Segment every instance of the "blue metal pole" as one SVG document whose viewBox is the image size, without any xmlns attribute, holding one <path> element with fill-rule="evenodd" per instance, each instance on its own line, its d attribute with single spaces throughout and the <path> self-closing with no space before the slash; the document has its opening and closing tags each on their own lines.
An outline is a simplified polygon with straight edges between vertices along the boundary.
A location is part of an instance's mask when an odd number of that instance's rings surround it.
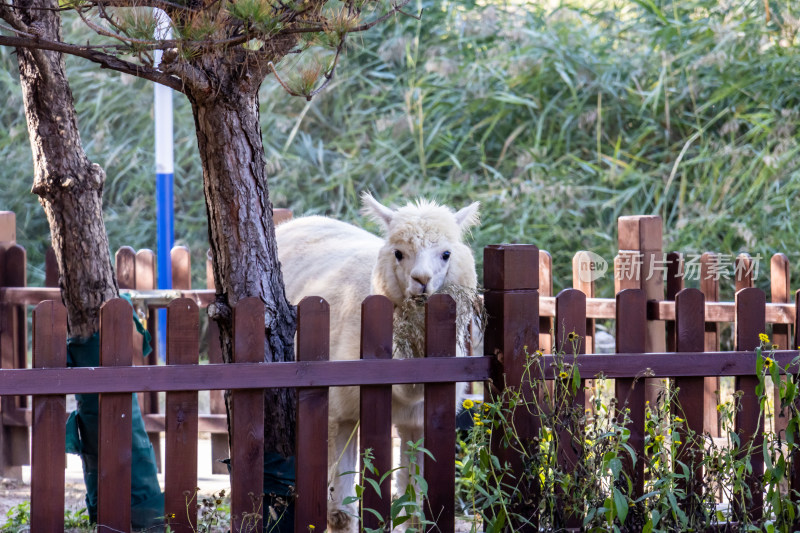
<svg viewBox="0 0 800 533">
<path fill-rule="evenodd" d="M 174 244 L 174 170 L 172 89 L 159 84 L 154 84 L 155 145 L 156 177 L 157 246 L 157 285 L 159 289 L 172 289 L 171 250 Z M 166 356 L 166 310 L 158 310 L 158 354 L 164 360 Z M 171 37 L 167 15 L 162 10 L 155 10 L 159 22 L 155 38 L 167 39 Z M 154 63 L 159 64 L 161 59 L 161 51 L 157 49 Z"/>
</svg>

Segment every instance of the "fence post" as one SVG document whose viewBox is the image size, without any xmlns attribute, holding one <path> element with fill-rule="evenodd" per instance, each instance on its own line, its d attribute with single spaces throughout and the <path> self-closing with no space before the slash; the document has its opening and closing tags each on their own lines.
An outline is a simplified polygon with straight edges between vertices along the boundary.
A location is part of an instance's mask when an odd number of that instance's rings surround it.
<svg viewBox="0 0 800 533">
<path fill-rule="evenodd" d="M 701 462 L 704 451 L 702 437 L 704 430 L 705 404 L 706 406 L 704 377 L 680 377 L 674 379 L 674 385 L 677 390 L 677 400 L 679 409 L 674 413 L 684 419 L 678 429 L 682 442 L 678 448 L 678 459 L 685 464 L 693 471 L 693 484 L 687 484 L 685 479 L 679 481 L 679 486 L 686 491 L 687 496 L 683 503 L 686 512 L 691 516 L 695 511 L 699 500 L 689 494 L 694 493 L 699 496 L 703 479 Z M 675 306 L 676 312 L 677 352 L 703 352 L 705 341 L 705 302 L 702 292 L 697 289 L 687 288 L 676 295 Z M 695 436 L 691 441 L 689 437 L 689 431 L 693 431 Z"/>
<path fill-rule="evenodd" d="M 539 276 L 538 272 L 539 252 L 534 245 L 503 244 L 487 246 L 484 250 L 484 286 L 486 290 L 484 300 L 488 316 L 484 344 L 484 354 L 496 357 L 499 364 L 492 378 L 492 385 L 501 391 L 505 387 L 520 388 L 528 401 L 532 400 L 532 390 L 523 381 L 526 363 L 526 355 L 532 354 L 538 349 L 539 335 Z M 531 443 L 538 435 L 538 419 L 523 415 L 524 408 L 515 417 L 515 427 L 522 442 Z M 522 466 L 521 458 L 517 456 L 505 458 L 512 462 L 513 471 L 520 474 Z M 493 438 L 493 443 L 499 442 Z"/>
<path fill-rule="evenodd" d="M 790 477 L 789 481 L 792 494 L 795 495 L 792 501 L 797 502 L 798 498 L 796 495 L 800 493 L 800 454 L 795 446 L 795 450 L 792 454 L 791 459 Z M 800 288 L 795 292 L 795 319 L 794 328 L 795 334 L 793 348 L 800 350 L 800 321 Z M 800 525 L 800 516 L 795 521 L 794 526 L 796 530 Z"/>
<path fill-rule="evenodd" d="M 66 395 L 43 395 L 34 397 L 32 419 L 31 503 L 31 531 L 64 532 L 64 510 L 65 498 L 64 494 L 66 458 L 64 450 L 66 413 Z M 36 306 L 33 315 L 33 366 L 37 368 L 66 368 L 67 315 L 65 307 L 59 302 L 45 301 Z"/>
<path fill-rule="evenodd" d="M 786 255 L 782 253 L 777 253 L 772 256 L 770 265 L 771 299 L 772 303 L 790 303 L 791 290 L 790 277 L 791 270 L 789 261 Z M 785 411 L 780 408 L 780 383 L 774 383 L 774 404 L 773 431 L 777 433 L 785 431 L 788 423 L 788 418 Z M 790 345 L 791 333 L 791 324 L 772 324 L 772 342 L 782 350 L 794 348 Z"/>
<path fill-rule="evenodd" d="M 424 475 L 429 487 L 434 487 L 428 493 L 425 505 L 426 518 L 436 523 L 436 529 L 443 531 L 455 531 L 455 463 L 456 435 L 455 415 L 456 383 L 426 384 L 424 394 L 424 445 L 431 453 L 433 457 L 426 454 L 424 458 Z M 451 296 L 443 294 L 432 295 L 426 305 L 425 330 L 425 357 L 456 357 L 456 305 Z"/>
<path fill-rule="evenodd" d="M 197 531 L 197 493 L 198 397 L 197 391 L 175 391 L 166 393 L 165 422 L 165 512 L 172 530 L 176 533 L 191 533 Z M 199 313 L 197 305 L 189 298 L 180 298 L 171 302 L 167 309 L 167 330 L 166 361 L 168 365 L 197 365 L 199 352 Z M 177 267 L 174 261 L 171 266 Z"/>
<path fill-rule="evenodd" d="M 645 409 L 645 385 L 632 378 L 616 378 L 615 383 L 615 394 L 618 409 L 628 409 L 630 421 L 629 427 L 630 435 L 628 442 L 636 454 L 635 471 L 632 461 L 625 454 L 624 467 L 632 480 L 633 490 L 632 499 L 638 499 L 644 492 L 644 477 Z M 616 294 L 616 353 L 639 353 L 644 352 L 646 340 L 646 299 L 644 291 L 640 289 L 626 289 Z"/>
<path fill-rule="evenodd" d="M 594 262 L 588 251 L 578 251 L 573 258 L 573 288 L 583 292 L 586 298 L 595 298 L 595 284 L 591 274 Z M 595 320 L 587 317 L 586 322 L 584 344 L 585 352 L 590 354 L 595 352 L 594 340 L 595 330 Z M 587 388 L 592 386 L 587 383 Z"/>
<path fill-rule="evenodd" d="M 230 457 L 228 434 L 211 433 L 210 437 L 211 441 L 212 474 L 228 475 L 227 466 L 220 460 Z M 223 360 L 221 348 L 219 328 L 217 322 L 209 319 L 207 330 L 208 357 L 211 364 L 222 364 Z M 210 395 L 210 414 L 227 414 L 223 390 L 211 390 Z M 215 290 L 211 253 L 209 249 L 206 260 L 206 288 Z"/>
<path fill-rule="evenodd" d="M 131 520 L 131 492 L 132 398 L 130 392 L 122 393 L 99 393 L 98 479 L 98 532 L 105 533 L 130 530 Z M 132 308 L 125 299 L 113 299 L 104 303 L 101 308 L 100 325 L 100 366 L 132 366 L 133 339 Z"/>
<path fill-rule="evenodd" d="M 375 385 L 360 387 L 360 450 L 373 449 L 373 464 L 377 470 L 377 476 L 367 471 L 366 476 L 378 482 L 381 476 L 390 471 L 392 467 L 391 408 L 392 396 L 392 386 Z M 392 352 L 393 303 L 387 298 L 379 295 L 373 295 L 366 298 L 362 304 L 361 313 L 361 359 L 392 359 Z M 365 491 L 361 504 L 363 509 L 372 509 L 385 519 L 386 524 L 390 519 L 391 487 L 391 476 L 387 476 L 380 486 L 380 495 L 369 487 Z M 370 512 L 362 513 L 364 519 L 362 528 L 378 529 L 383 527 L 379 518 Z M 362 485 L 368 485 L 362 481 Z"/>
<path fill-rule="evenodd" d="M 264 466 L 263 447 L 264 425 L 264 392 L 260 389 L 232 391 L 230 396 L 231 408 L 231 529 L 233 533 L 248 532 L 260 533 L 263 529 L 263 472 Z M 258 297 L 250 297 L 239 300 L 234 309 L 234 336 L 233 363 L 262 363 L 265 359 L 265 311 L 263 302 Z"/>
<path fill-rule="evenodd" d="M 644 289 L 647 300 L 663 300 L 665 295 L 664 290 L 664 276 L 665 264 L 662 241 L 662 218 L 656 215 L 639 215 L 635 216 L 623 216 L 618 218 L 618 235 L 619 261 L 615 266 L 615 278 L 618 292 L 627 288 Z M 666 348 L 666 331 L 664 321 L 647 321 L 646 352 L 664 352 Z M 658 393 L 659 380 L 646 379 L 646 397 L 654 406 Z"/>
<path fill-rule="evenodd" d="M 736 415 L 735 426 L 741 440 L 741 450 L 752 445 L 753 452 L 750 458 L 752 469 L 750 474 L 744 477 L 752 493 L 752 500 L 743 508 L 734 507 L 735 516 L 741 516 L 745 513 L 757 521 L 763 516 L 763 494 L 756 488 L 760 482 L 764 471 L 764 461 L 762 453 L 764 422 L 760 415 L 759 400 L 755 391 L 759 381 L 757 375 L 736 376 L 735 390 L 743 392 Z M 739 351 L 753 350 L 760 345 L 759 333 L 764 333 L 766 299 L 762 290 L 754 288 L 745 288 L 736 293 L 735 302 L 736 313 L 735 332 L 735 349 Z"/>
<path fill-rule="evenodd" d="M 297 428 L 296 433 L 297 446 L 295 532 L 299 533 L 308 532 L 311 528 L 322 531 L 327 528 L 328 462 L 328 387 L 316 387 L 298 390 Z M 316 361 L 325 361 L 329 359 L 330 330 L 329 305 L 323 298 L 310 296 L 303 299 L 298 306 L 297 339 L 297 362 Z"/>
<path fill-rule="evenodd" d="M 23 396 L 3 396 L 0 400 L 0 475 L 21 480 L 22 474 L 21 465 L 29 464 L 29 433 L 26 420 L 21 409 L 27 408 L 27 398 Z M 27 329 L 26 306 L 0 303 L 0 367 L 10 369 L 27 367 Z M 26 287 L 26 250 L 12 241 L 0 242 L 0 286 L 13 287 Z M 13 218 L 5 217 L 7 223 L 13 222 Z M 14 231 L 6 228 L 5 233 L 9 235 Z"/>
</svg>

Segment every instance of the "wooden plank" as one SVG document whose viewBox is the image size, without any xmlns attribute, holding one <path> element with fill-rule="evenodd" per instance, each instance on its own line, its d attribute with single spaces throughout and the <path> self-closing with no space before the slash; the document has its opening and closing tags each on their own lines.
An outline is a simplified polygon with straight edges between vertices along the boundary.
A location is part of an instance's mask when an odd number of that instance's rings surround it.
<svg viewBox="0 0 800 533">
<path fill-rule="evenodd" d="M 133 248 L 126 246 L 119 248 L 115 255 L 116 273 L 119 289 L 136 289 L 136 254 Z"/>
<path fill-rule="evenodd" d="M 131 493 L 132 398 L 130 393 L 101 393 L 99 398 L 98 479 L 98 532 L 105 533 L 124 531 L 130 531 L 131 517 L 130 501 Z M 101 308 L 100 325 L 100 364 L 105 367 L 131 366 L 132 362 L 132 308 L 124 299 L 113 299 L 104 303 Z"/>
<path fill-rule="evenodd" d="M 584 293 L 587 299 L 595 297 L 595 285 L 593 275 L 595 263 L 591 254 L 587 251 L 578 251 L 573 258 L 573 288 L 579 290 Z M 595 353 L 594 341 L 595 327 L 595 320 L 592 318 L 586 318 L 586 335 L 584 339 L 585 349 L 585 353 Z"/>
<path fill-rule="evenodd" d="M 231 424 L 233 433 L 231 437 L 231 523 L 233 533 L 248 532 L 260 533 L 263 529 L 263 470 L 264 400 L 263 391 L 259 389 L 239 390 L 231 393 Z M 239 300 L 234 309 L 234 344 L 233 363 L 254 363 L 263 364 L 265 352 L 265 311 L 263 302 L 259 298 L 252 297 Z"/>
<path fill-rule="evenodd" d="M 2 305 L 0 311 L 0 368 L 27 368 L 27 324 L 26 307 L 18 305 Z M 30 464 L 29 447 L 29 432 L 27 427 L 2 425 L 0 429 L 0 475 L 20 479 L 22 474 L 20 466 Z M 27 262 L 25 249 L 17 244 L 13 244 L 5 249 L 3 256 L 4 261 L 2 278 L 4 283 L 10 286 L 26 287 L 26 266 Z M 27 398 L 23 396 L 5 396 L 0 399 L 0 411 L 4 415 L 28 407 Z"/>
<path fill-rule="evenodd" d="M 57 262 L 55 252 L 52 246 L 48 246 L 45 253 L 45 287 L 59 287 L 59 271 Z"/>
<path fill-rule="evenodd" d="M 197 530 L 197 502 L 195 491 L 197 484 L 198 408 L 198 396 L 196 391 L 175 391 L 166 393 L 166 405 L 165 409 L 166 423 L 165 453 L 166 457 L 165 480 L 165 509 L 172 531 L 179 533 L 190 533 Z M 197 305 L 190 299 L 178 299 L 171 303 L 167 311 L 167 346 L 166 361 L 168 365 L 197 365 L 199 352 L 199 318 Z"/>
<path fill-rule="evenodd" d="M 223 475 L 228 474 L 227 466 L 219 461 L 230 457 L 229 446 L 229 438 L 227 434 L 211 434 L 212 473 Z M 217 322 L 209 319 L 207 333 L 208 352 L 209 362 L 213 364 L 222 364 L 223 360 L 219 328 Z M 223 390 L 211 390 L 210 395 L 210 413 L 227 416 L 226 403 Z M 215 290 L 213 266 L 211 251 L 208 250 L 206 256 L 206 288 Z"/>
<path fill-rule="evenodd" d="M 644 492 L 644 473 L 645 457 L 644 453 L 645 435 L 645 388 L 640 378 L 619 378 L 615 380 L 615 392 L 618 408 L 628 409 L 630 436 L 628 442 L 636 454 L 635 465 L 625 453 L 623 463 L 625 470 L 632 481 L 633 491 L 632 497 L 637 500 Z M 616 352 L 644 352 L 646 340 L 645 316 L 646 300 L 644 291 L 640 289 L 626 289 L 616 295 L 618 315 L 616 321 Z"/>
<path fill-rule="evenodd" d="M 157 290 L 156 272 L 157 268 L 155 253 L 149 249 L 142 249 L 136 252 L 135 261 L 135 289 L 139 291 Z M 145 359 L 140 350 L 134 350 L 134 364 L 149 365 L 158 365 L 158 322 L 157 313 L 148 309 L 145 326 L 151 337 L 150 344 L 152 351 Z M 142 414 L 154 414 L 159 412 L 159 403 L 158 392 L 152 391 L 137 394 Z M 159 472 L 163 472 L 163 463 L 161 454 L 160 433 L 147 433 L 154 450 L 156 463 Z M 135 345 L 139 345 L 140 338 L 137 334 L 135 338 Z"/>
<path fill-rule="evenodd" d="M 273 221 L 276 226 L 284 222 L 288 221 L 292 219 L 293 215 L 292 211 L 290 209 L 282 208 L 273 208 Z"/>
<path fill-rule="evenodd" d="M 173 289 L 182 290 L 187 290 L 191 289 L 191 257 L 190 250 L 184 246 L 177 246 L 172 248 L 170 253 L 171 259 L 172 283 Z"/>
<path fill-rule="evenodd" d="M 712 252 L 705 252 L 700 258 L 700 288 L 706 303 L 718 301 L 720 288 L 720 256 Z M 718 400 L 718 392 L 720 388 L 720 378 L 716 376 L 705 376 L 704 381 L 705 398 L 704 403 L 704 412 L 705 430 L 713 437 L 720 437 L 720 428 L 719 415 L 717 410 Z M 720 347 L 720 323 L 708 321 L 705 325 L 704 342 L 704 351 L 718 351 Z"/>
<path fill-rule="evenodd" d="M 328 466 L 328 389 L 323 386 L 298 391 L 298 403 L 296 433 L 296 451 L 297 457 L 296 484 L 295 533 L 307 532 L 312 527 L 321 531 L 325 529 L 327 524 Z M 317 297 L 305 297 L 298 306 L 297 347 L 297 361 L 324 361 L 329 360 L 330 330 L 329 305 L 324 299 Z"/>
<path fill-rule="evenodd" d="M 705 425 L 705 409 L 706 401 L 704 377 L 679 377 L 674 379 L 674 385 L 677 391 L 677 405 L 672 406 L 681 442 L 678 447 L 677 460 L 685 464 L 695 474 L 691 484 L 684 479 L 678 480 L 678 486 L 685 491 L 694 493 L 696 497 L 687 497 L 681 503 L 686 513 L 692 515 L 702 511 L 697 508 L 701 491 L 701 484 L 703 479 L 701 462 L 703 457 L 703 436 Z M 703 352 L 705 344 L 704 295 L 699 289 L 688 288 L 681 291 L 676 297 L 676 316 L 677 344 L 676 348 L 678 352 Z M 676 418 L 682 418 L 684 422 L 678 422 Z"/>
<path fill-rule="evenodd" d="M 797 500 L 797 494 L 800 494 L 800 450 L 799 452 L 795 446 L 795 450 L 792 454 L 791 460 L 792 462 L 792 468 L 790 468 L 790 478 L 789 480 L 790 486 L 793 492 L 793 501 Z M 797 312 L 796 314 L 797 318 L 795 325 L 795 336 L 793 345 L 800 350 L 800 320 L 800 289 L 795 292 L 795 304 Z M 800 527 L 800 523 L 795 524 L 795 528 Z"/>
<path fill-rule="evenodd" d="M 424 475 L 429 488 L 425 505 L 426 518 L 436 524 L 436 529 L 443 531 L 455 531 L 455 452 L 456 442 L 455 411 L 456 383 L 428 384 L 425 388 L 424 413 L 424 445 L 431 453 L 433 457 L 426 454 L 424 458 Z M 454 358 L 456 354 L 456 305 L 451 296 L 443 294 L 437 294 L 430 297 L 426 305 L 425 332 L 425 350 L 427 358 Z"/>
<path fill-rule="evenodd" d="M 371 448 L 373 456 L 372 462 L 377 470 L 377 475 L 369 472 L 365 475 L 377 482 L 382 475 L 390 471 L 392 467 L 392 447 L 391 426 L 392 386 L 365 386 L 360 388 L 360 445 L 362 452 Z M 392 359 L 393 303 L 383 296 L 373 295 L 364 300 L 361 310 L 361 359 L 386 360 Z M 361 483 L 367 487 L 361 502 L 362 508 L 377 511 L 387 524 L 390 520 L 391 486 L 391 476 L 387 476 L 380 486 L 380 495 L 365 483 Z M 371 513 L 361 513 L 364 518 L 362 527 L 376 529 L 382 527 L 381 521 Z"/>
<path fill-rule="evenodd" d="M 541 297 L 553 297 L 552 257 L 550 253 L 541 249 L 539 252 L 539 293 Z M 551 353 L 552 349 L 553 339 L 552 333 L 553 329 L 553 322 L 552 317 L 546 317 L 542 316 L 539 320 L 539 349 L 544 353 Z"/>
<path fill-rule="evenodd" d="M 759 401 L 756 391 L 758 377 L 754 375 L 737 376 L 735 389 L 742 392 L 739 408 L 736 413 L 735 428 L 742 441 L 742 449 L 750 445 L 754 448 L 750 460 L 752 467 L 751 475 L 745 475 L 745 480 L 753 492 L 751 500 L 747 502 L 745 508 L 734 507 L 735 516 L 740 516 L 745 513 L 754 520 L 760 520 L 763 512 L 763 495 L 760 490 L 754 490 L 764 473 L 764 465 L 762 453 L 764 422 L 760 416 Z M 760 289 L 745 288 L 736 293 L 735 345 L 737 350 L 754 350 L 760 343 L 758 335 L 765 331 L 765 295 Z"/>
<path fill-rule="evenodd" d="M 539 293 L 535 287 L 539 281 L 538 269 L 539 250 L 533 245 L 504 245 L 484 248 L 484 280 L 489 272 L 491 283 L 485 286 L 484 302 L 488 317 L 484 339 L 484 354 L 496 357 L 497 364 L 492 370 L 491 381 L 485 389 L 485 401 L 496 401 L 501 395 L 502 389 L 507 386 L 520 390 L 524 399 L 532 403 L 534 391 L 525 377 L 526 357 L 538 350 L 539 336 Z M 527 413 L 523 407 L 514 412 L 515 429 L 522 442 L 533 443 L 538 437 L 538 418 Z M 513 472 L 522 472 L 523 462 L 520 454 L 501 446 L 501 439 L 495 438 L 491 442 L 493 452 L 504 462 L 509 462 Z M 490 274 L 505 271 L 517 272 L 511 275 Z M 525 274 L 524 269 L 533 270 Z"/>
<path fill-rule="evenodd" d="M 647 300 L 664 300 L 664 290 L 665 259 L 663 251 L 662 220 L 658 215 L 619 216 L 618 223 L 618 245 L 620 258 L 627 258 L 634 263 L 638 263 L 638 268 L 631 269 L 631 274 L 636 277 L 619 288 L 639 288 L 645 290 Z M 651 352 L 661 352 L 666 350 L 666 328 L 663 322 L 649 320 L 647 324 L 647 340 L 646 351 Z M 660 382 L 645 379 L 647 400 L 654 404 L 658 394 Z"/>
<path fill-rule="evenodd" d="M 754 287 L 754 283 L 755 265 L 750 255 L 746 253 L 739 253 L 736 258 L 734 263 L 735 285 L 736 292 L 744 288 Z"/>
<path fill-rule="evenodd" d="M 16 224 L 15 213 L 8 211 L 0 211 L 0 242 L 8 243 L 16 241 Z"/>
<path fill-rule="evenodd" d="M 43 395 L 34 397 L 33 406 L 31 484 L 31 531 L 64 532 L 65 484 L 64 471 L 66 467 L 66 457 L 64 451 L 66 415 L 66 397 L 62 395 Z M 66 367 L 67 316 L 65 307 L 59 302 L 50 302 L 39 303 L 33 314 L 33 365 L 37 368 Z"/>
<path fill-rule="evenodd" d="M 776 303 L 791 303 L 790 264 L 786 254 L 777 253 L 772 256 L 770 263 L 770 270 L 771 302 Z M 778 432 L 785 432 L 789 418 L 785 409 L 780 409 L 781 402 L 780 397 L 780 385 L 776 383 L 773 389 L 774 406 L 773 431 Z M 772 342 L 782 350 L 793 348 L 790 343 L 792 330 L 790 324 L 773 324 L 772 329 Z"/>
<path fill-rule="evenodd" d="M 13 395 L 40 394 L 45 383 L 49 392 L 56 394 L 151 391 L 248 389 L 261 388 L 295 388 L 397 384 L 408 383 L 429 383 L 483 381 L 489 379 L 495 361 L 493 357 L 468 357 L 455 361 L 432 359 L 411 359 L 380 361 L 284 362 L 271 363 L 269 367 L 254 363 L 205 365 L 187 368 L 176 368 L 163 365 L 113 369 L 96 368 L 38 369 L 5 370 L 0 373 L 0 389 L 4 394 Z M 725 359 L 724 375 L 734 375 L 739 372 L 753 371 L 746 364 L 738 363 L 734 357 Z M 789 356 L 785 355 L 777 357 L 780 361 Z"/>
<path fill-rule="evenodd" d="M 586 322 L 585 307 L 586 295 L 575 289 L 563 289 L 556 298 L 556 348 L 563 353 L 563 362 L 571 365 L 576 355 L 585 354 L 585 333 Z M 559 436 L 558 451 L 558 461 L 564 471 L 570 473 L 574 471 L 581 457 L 579 450 L 583 449 L 583 436 L 577 427 L 558 431 Z M 585 380 L 582 376 L 580 386 L 572 401 L 573 409 L 583 412 L 586 404 L 585 399 Z M 565 513 L 565 527 L 570 528 L 580 528 L 584 516 L 573 515 Z M 563 381 L 563 386 L 557 387 L 555 405 L 568 405 L 568 400 L 563 398 L 559 399 L 557 394 L 569 388 L 571 373 L 567 371 L 569 377 Z"/>
<path fill-rule="evenodd" d="M 667 263 L 666 286 L 665 300 L 674 302 L 675 297 L 684 287 L 684 275 L 685 277 L 683 256 L 678 252 L 671 252 L 667 254 Z M 675 335 L 675 326 L 674 319 L 666 322 L 665 327 L 667 339 L 666 340 L 666 351 L 675 351 L 676 342 Z"/>
</svg>

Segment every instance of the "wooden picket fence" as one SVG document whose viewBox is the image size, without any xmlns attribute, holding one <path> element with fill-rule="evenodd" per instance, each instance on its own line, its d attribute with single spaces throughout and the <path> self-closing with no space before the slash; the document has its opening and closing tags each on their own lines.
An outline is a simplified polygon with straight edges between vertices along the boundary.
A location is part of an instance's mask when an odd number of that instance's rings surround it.
<svg viewBox="0 0 800 533">
<path fill-rule="evenodd" d="M 256 299 L 244 299 L 235 306 L 234 364 L 198 365 L 198 304 L 210 299 L 211 291 L 187 291 L 168 306 L 167 365 L 132 366 L 130 305 L 120 299 L 105 303 L 101 317 L 101 368 L 65 368 L 66 313 L 58 300 L 57 290 L 25 288 L 24 250 L 11 243 L 0 247 L 0 375 L 2 456 L 5 466 L 25 464 L 14 448 L 23 441 L 27 453 L 28 425 L 32 433 L 32 515 L 37 522 L 34 531 L 56 531 L 63 522 L 63 479 L 52 474 L 63 468 L 64 394 L 101 393 L 100 530 L 128 530 L 130 458 L 129 392 L 168 392 L 165 415 L 149 414 L 151 422 L 161 415 L 167 443 L 165 461 L 167 513 L 186 517 L 186 490 L 193 494 L 196 483 L 196 435 L 202 427 L 197 411 L 197 390 L 231 390 L 233 403 L 231 472 L 233 517 L 254 511 L 249 493 L 261 494 L 263 415 L 262 389 L 272 387 L 298 388 L 298 422 L 296 531 L 307 531 L 309 523 L 324 528 L 327 494 L 326 442 L 328 386 L 362 385 L 362 413 L 360 446 L 373 448 L 379 470 L 387 471 L 391 455 L 390 412 L 391 383 L 426 383 L 425 445 L 438 460 L 425 462 L 425 474 L 431 489 L 426 507 L 442 532 L 454 531 L 455 382 L 491 380 L 496 387 L 522 385 L 526 353 L 564 343 L 564 334 L 573 331 L 584 338 L 576 362 L 584 379 L 601 375 L 614 379 L 617 398 L 626 400 L 631 412 L 631 445 L 641 456 L 644 448 L 644 407 L 649 388 L 634 380 L 645 371 L 652 379 L 675 378 L 689 428 L 701 432 L 709 427 L 707 379 L 734 375 L 744 405 L 735 423 L 745 439 L 762 439 L 763 427 L 758 427 L 754 348 L 769 322 L 774 340 L 790 346 L 792 325 L 797 332 L 800 292 L 788 303 L 788 276 L 784 275 L 784 301 L 767 304 L 763 291 L 743 286 L 733 302 L 713 303 L 699 289 L 681 289 L 681 256 L 661 252 L 660 220 L 655 217 L 623 217 L 620 221 L 620 257 L 637 256 L 643 269 L 659 259 L 666 274 L 649 279 L 642 275 L 616 278 L 619 291 L 614 299 L 595 299 L 590 286 L 567 289 L 553 297 L 547 254 L 530 245 L 496 245 L 484 249 L 484 300 L 489 316 L 484 342 L 484 357 L 455 358 L 454 306 L 449 298 L 437 296 L 428 301 L 427 359 L 405 361 L 385 360 L 391 353 L 391 303 L 378 296 L 364 302 L 361 361 L 328 362 L 328 307 L 320 298 L 307 298 L 299 307 L 298 362 L 263 364 L 263 305 Z M 616 319 L 616 355 L 583 355 L 592 344 L 594 319 Z M 707 348 L 717 323 L 734 322 L 736 349 L 730 353 Z M 34 368 L 24 368 L 25 305 L 34 305 Z M 518 420 L 516 430 L 523 439 L 536 435 L 536 417 Z M 389 501 L 367 494 L 364 505 L 387 516 Z M 639 495 L 644 484 L 641 459 L 631 474 Z M 799 352 L 781 349 L 774 358 L 786 366 Z M 764 468 L 757 453 L 753 458 L 752 483 Z M 800 490 L 800 470 L 793 461 L 791 486 Z M 757 515 L 762 508 L 761 495 L 756 493 L 748 509 Z M 0 241 L 13 242 L 13 234 L 4 231 L 0 213 Z M 25 403 L 27 394 L 33 396 L 32 414 Z M 182 523 L 176 530 L 191 531 L 191 523 Z M 542 368 L 549 368 L 554 356 L 547 355 Z"/>
</svg>

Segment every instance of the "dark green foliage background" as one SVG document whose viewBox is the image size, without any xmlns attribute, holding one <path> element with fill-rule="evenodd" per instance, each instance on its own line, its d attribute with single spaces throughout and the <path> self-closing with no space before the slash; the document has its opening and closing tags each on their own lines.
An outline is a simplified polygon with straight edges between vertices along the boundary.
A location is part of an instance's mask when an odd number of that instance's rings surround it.
<svg viewBox="0 0 800 533">
<path fill-rule="evenodd" d="M 473 232 L 474 249 L 497 242 L 531 242 L 553 253 L 556 289 L 571 286 L 571 256 L 580 249 L 590 249 L 611 260 L 616 250 L 616 217 L 627 214 L 661 214 L 665 222 L 665 249 L 694 253 L 709 250 L 762 255 L 759 285 L 767 289 L 768 258 L 775 252 L 785 252 L 793 263 L 793 279 L 800 280 L 800 216 L 796 207 L 800 183 L 797 159 L 800 119 L 798 34 L 800 10 L 789 2 L 771 2 L 769 17 L 761 0 L 607 1 L 595 4 L 452 3 L 447 0 L 421 0 L 408 11 L 424 9 L 421 21 L 403 17 L 353 37 L 332 85 L 310 103 L 288 96 L 270 79 L 261 90 L 262 126 L 274 203 L 301 214 L 320 213 L 360 222 L 358 192 L 369 189 L 388 203 L 429 195 L 456 207 L 480 199 L 484 224 Z M 93 160 L 106 168 L 105 213 L 111 246 L 155 247 L 154 176 L 151 84 L 70 58 L 68 63 L 85 145 Z M 0 49 L 0 86 L 7 97 L 0 130 L 0 208 L 18 213 L 19 241 L 29 250 L 30 284 L 42 283 L 42 251 L 48 239 L 46 221 L 30 190 L 32 167 L 13 50 Z M 192 249 L 196 286 L 204 279 L 206 229 L 200 167 L 188 102 L 176 94 L 176 238 Z M 614 285 L 608 279 L 598 284 L 600 295 L 610 296 Z M 66 33 L 81 35 L 80 22 L 67 20 Z M 285 74 L 296 59 L 283 64 Z"/>
</svg>

